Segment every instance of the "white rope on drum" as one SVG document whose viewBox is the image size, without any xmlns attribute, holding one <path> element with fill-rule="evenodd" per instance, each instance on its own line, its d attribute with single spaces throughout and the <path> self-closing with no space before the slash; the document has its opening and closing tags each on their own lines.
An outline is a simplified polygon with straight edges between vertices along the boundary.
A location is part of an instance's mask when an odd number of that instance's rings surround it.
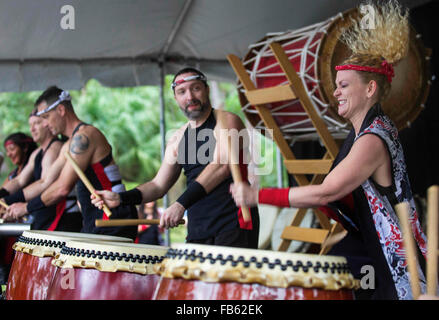
<svg viewBox="0 0 439 320">
<path fill-rule="evenodd" d="M 323 119 L 332 135 L 344 135 L 349 131 L 345 129 L 348 125 L 347 123 L 341 123 L 327 115 L 330 104 L 322 101 L 316 92 L 318 92 L 320 81 L 317 77 L 318 59 L 318 54 L 322 41 L 323 37 L 315 39 L 319 32 L 327 35 L 327 29 L 332 22 L 341 15 L 340 13 L 337 17 L 333 17 L 323 22 L 292 31 L 273 33 L 268 33 L 265 37 L 271 37 L 260 42 L 250 45 L 249 48 L 253 56 L 243 62 L 246 67 L 253 63 L 252 68 L 246 69 L 252 82 L 257 86 L 257 79 L 279 77 L 283 77 L 286 75 L 281 72 L 266 72 L 269 70 L 278 66 L 279 62 L 272 63 L 259 69 L 262 58 L 269 58 L 274 56 L 273 52 L 269 49 L 269 45 L 273 42 L 279 42 L 284 41 L 281 46 L 287 48 L 292 45 L 305 40 L 303 48 L 296 48 L 284 50 L 290 61 L 300 58 L 299 76 L 312 104 L 319 116 Z M 302 127 L 312 121 L 308 118 L 306 119 L 283 125 L 280 128 L 283 133 L 302 133 L 301 138 L 312 136 L 318 138 L 314 126 L 306 127 Z M 307 112 L 299 112 L 285 111 L 283 110 L 297 103 L 297 99 L 276 106 L 269 110 L 273 116 L 287 116 L 300 117 L 307 116 Z M 249 102 L 242 107 L 243 111 L 253 115 L 258 113 Z M 255 126 L 256 129 L 266 129 L 261 118 Z M 280 85 L 288 84 L 288 81 L 283 81 Z M 303 134 L 303 133 L 315 131 L 313 134 Z M 309 75 L 314 68 L 314 76 Z M 241 92 L 246 93 L 240 84 Z M 313 60 L 307 66 L 309 58 Z M 269 107 L 273 106 L 269 103 Z"/>
</svg>

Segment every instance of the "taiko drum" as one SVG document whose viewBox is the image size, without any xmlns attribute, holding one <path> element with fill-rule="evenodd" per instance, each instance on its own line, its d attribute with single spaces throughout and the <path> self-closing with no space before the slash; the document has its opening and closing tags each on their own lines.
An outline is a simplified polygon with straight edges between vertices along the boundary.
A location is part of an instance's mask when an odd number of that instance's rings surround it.
<svg viewBox="0 0 439 320">
<path fill-rule="evenodd" d="M 172 247 L 167 253 L 162 263 L 156 267 L 156 272 L 162 276 L 154 294 L 154 300 L 353 300 L 353 290 L 359 287 L 359 281 L 353 278 L 349 270 L 346 259 L 342 257 L 325 256 L 271 251 L 188 244 L 180 244 Z"/>
<path fill-rule="evenodd" d="M 54 276 L 56 269 L 51 263 L 53 258 L 57 255 L 68 240 L 75 239 L 85 239 L 107 241 L 132 242 L 131 239 L 119 237 L 83 233 L 36 230 L 24 231 L 13 246 L 15 253 L 8 280 L 6 292 L 6 299 L 11 300 L 43 300 L 47 298 L 47 290 Z"/>
<path fill-rule="evenodd" d="M 350 128 L 348 123 L 337 114 L 337 107 L 338 103 L 334 96 L 336 71 L 335 66 L 340 64 L 350 55 L 350 51 L 339 38 L 343 29 L 352 26 L 352 19 L 360 19 L 357 9 L 352 9 L 321 22 L 296 30 L 269 34 L 258 42 L 249 46 L 249 50 L 242 62 L 252 81 L 257 89 L 273 87 L 288 84 L 287 77 L 270 48 L 270 43 L 275 42 L 281 45 L 299 78 L 312 104 L 334 138 L 345 138 Z M 407 56 L 396 65 L 390 93 L 382 104 L 383 110 L 394 122 L 399 130 L 411 125 L 423 108 L 429 92 L 430 82 L 429 62 L 431 53 L 423 44 L 420 35 L 410 26 L 410 42 Z M 268 108 L 286 140 L 291 142 L 297 140 L 313 140 L 319 138 L 309 116 L 303 108 L 298 98 L 294 100 L 269 103 L 263 105 Z M 266 128 L 255 107 L 250 104 L 242 87 L 239 83 L 238 90 L 240 102 L 245 115 L 252 125 L 263 132 Z"/>
<path fill-rule="evenodd" d="M 168 249 L 167 247 L 142 244 L 132 244 L 111 242 L 69 241 L 53 261 L 56 271 L 48 291 L 48 300 L 147 300 L 151 299 L 159 278 L 153 271 L 153 267 L 161 262 Z"/>
</svg>

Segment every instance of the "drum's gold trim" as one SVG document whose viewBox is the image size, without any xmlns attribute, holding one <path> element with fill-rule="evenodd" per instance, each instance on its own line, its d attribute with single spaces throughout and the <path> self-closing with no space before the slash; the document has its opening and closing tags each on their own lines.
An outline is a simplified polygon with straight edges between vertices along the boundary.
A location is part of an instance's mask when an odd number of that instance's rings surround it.
<svg viewBox="0 0 439 320">
<path fill-rule="evenodd" d="M 113 241 L 131 243 L 132 239 L 107 235 L 91 234 L 75 232 L 64 232 L 41 230 L 34 230 L 30 231 L 24 231 L 22 235 L 18 239 L 18 240 L 12 247 L 14 250 L 39 257 L 53 257 L 60 252 L 64 244 L 69 240 L 78 239 L 94 241 L 98 240 L 101 241 Z"/>
<path fill-rule="evenodd" d="M 85 241 L 68 241 L 61 252 L 52 260 L 52 265 L 61 268 L 76 268 L 95 269 L 104 272 L 117 272 L 121 271 L 140 274 L 154 274 L 153 266 L 162 261 L 169 248 L 167 247 L 139 244 L 134 244 L 111 242 Z M 120 257 L 124 254 L 125 256 L 132 255 L 128 262 L 124 258 Z M 137 254 L 140 257 L 144 256 L 146 257 L 151 256 L 151 259 L 141 259 L 136 258 Z M 121 260 L 116 258 L 112 260 L 110 256 L 114 257 L 119 256 Z M 80 254 L 73 254 L 74 251 Z"/>
<path fill-rule="evenodd" d="M 287 288 L 291 286 L 297 286 L 307 288 L 318 288 L 328 290 L 353 289 L 359 288 L 359 281 L 355 279 L 351 273 L 345 269 L 340 272 L 323 271 L 320 267 L 317 271 L 312 268 L 299 268 L 296 272 L 291 266 L 282 271 L 279 263 L 270 269 L 269 264 L 277 260 L 284 265 L 289 261 L 301 261 L 306 267 L 307 263 L 316 267 L 318 261 L 322 265 L 326 263 L 343 267 L 347 265 L 346 259 L 342 257 L 324 256 L 305 254 L 299 254 L 261 250 L 254 250 L 224 247 L 216 247 L 186 244 L 173 246 L 173 250 L 187 250 L 186 257 L 189 259 L 167 256 L 162 263 L 154 267 L 155 272 L 166 278 L 181 278 L 189 280 L 199 280 L 207 282 L 224 282 L 257 283 L 271 287 Z M 224 258 L 232 254 L 235 263 L 240 256 L 244 259 L 233 267 L 231 262 L 212 262 L 206 257 L 210 254 L 213 258 L 221 253 Z M 200 262 L 200 256 L 207 260 Z M 260 263 L 265 257 L 267 262 Z M 259 267 L 255 266 L 258 261 L 261 265 Z M 244 266 L 244 262 L 248 262 L 249 266 Z"/>
<path fill-rule="evenodd" d="M 12 247 L 15 251 L 24 253 L 42 258 L 43 257 L 54 257 L 58 251 L 62 250 L 60 249 L 62 248 L 48 248 L 43 246 L 27 244 L 19 241 L 15 243 Z"/>
</svg>

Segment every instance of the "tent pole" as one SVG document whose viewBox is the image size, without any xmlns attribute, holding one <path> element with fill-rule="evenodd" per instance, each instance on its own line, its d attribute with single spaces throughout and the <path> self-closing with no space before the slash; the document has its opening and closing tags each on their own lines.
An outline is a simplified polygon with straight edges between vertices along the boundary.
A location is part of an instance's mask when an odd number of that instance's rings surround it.
<svg viewBox="0 0 439 320">
<path fill-rule="evenodd" d="M 282 155 L 279 148 L 275 145 L 276 149 L 276 153 L 277 175 L 277 180 L 278 188 L 283 188 L 283 170 L 282 159 Z"/>
<path fill-rule="evenodd" d="M 161 155 L 162 163 L 164 160 L 165 151 L 166 145 L 166 141 L 165 137 L 166 133 L 165 110 L 164 87 L 165 76 L 164 71 L 164 64 L 163 59 L 159 59 L 160 79 L 160 123 L 161 145 Z M 170 236 L 169 229 L 165 229 L 165 246 L 170 246 Z M 163 198 L 163 207 L 165 210 L 168 206 L 168 196 L 166 193 Z"/>
</svg>

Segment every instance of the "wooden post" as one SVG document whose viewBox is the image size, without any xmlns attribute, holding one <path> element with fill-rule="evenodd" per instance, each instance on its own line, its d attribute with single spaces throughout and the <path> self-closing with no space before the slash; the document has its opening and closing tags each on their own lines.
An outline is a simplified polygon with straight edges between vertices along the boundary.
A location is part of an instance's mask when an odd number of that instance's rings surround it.
<svg viewBox="0 0 439 320">
<path fill-rule="evenodd" d="M 420 294 L 419 275 L 417 266 L 418 266 L 415 243 L 413 236 L 412 231 L 409 220 L 409 204 L 406 202 L 396 204 L 395 209 L 399 217 L 402 230 L 403 234 L 403 241 L 405 249 L 409 275 L 413 298 L 416 299 L 418 298 Z"/>
<path fill-rule="evenodd" d="M 437 273 L 438 261 L 438 214 L 439 208 L 438 204 L 439 192 L 439 187 L 437 185 L 429 187 L 427 195 L 428 205 L 427 230 L 428 249 L 427 258 L 427 294 L 434 296 L 437 294 L 437 285 L 438 277 Z"/>
</svg>

